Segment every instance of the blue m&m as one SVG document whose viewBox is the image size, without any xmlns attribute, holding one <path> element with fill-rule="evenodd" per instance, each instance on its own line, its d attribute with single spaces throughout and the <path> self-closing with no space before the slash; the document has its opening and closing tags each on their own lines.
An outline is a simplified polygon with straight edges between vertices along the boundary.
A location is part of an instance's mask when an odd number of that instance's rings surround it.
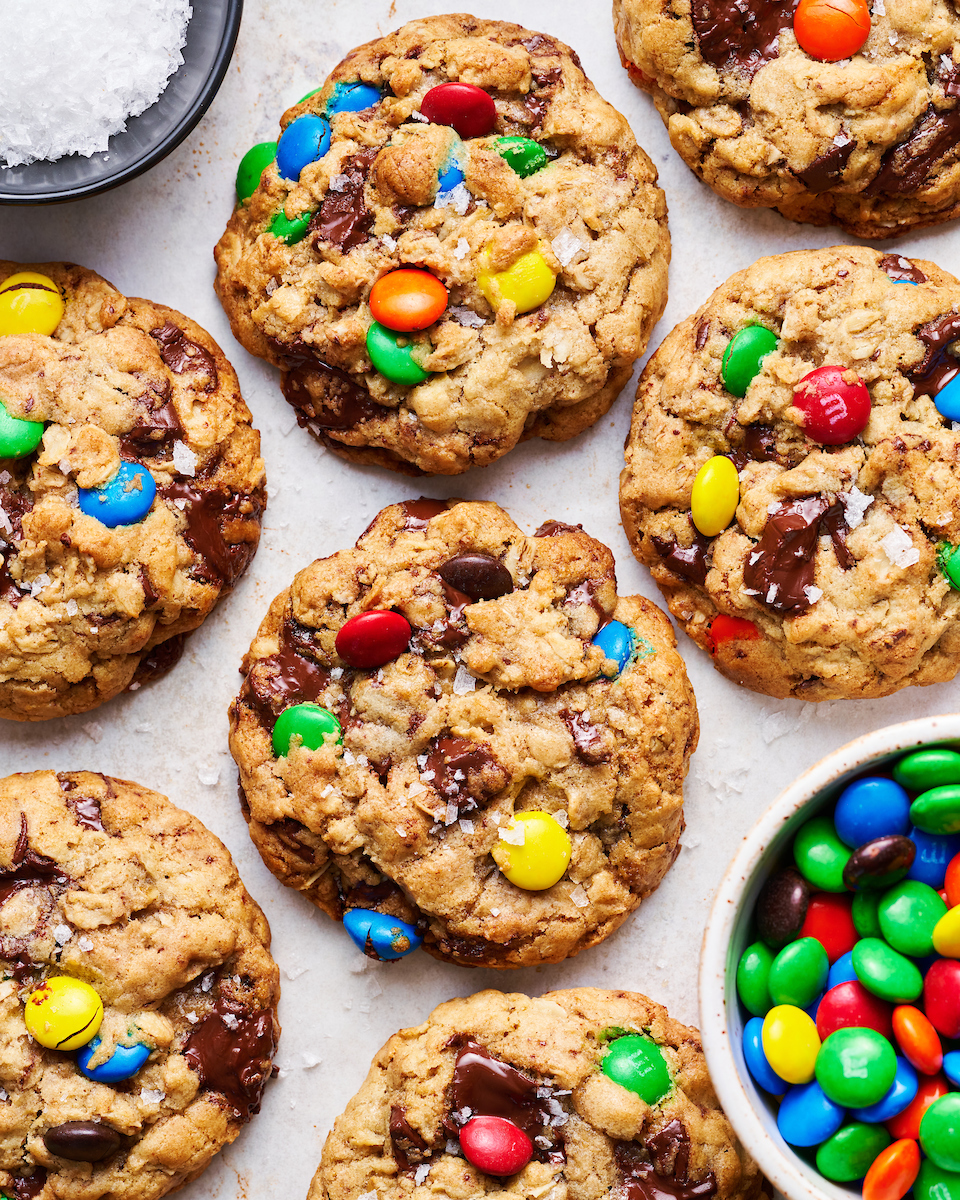
<svg viewBox="0 0 960 1200">
<path fill-rule="evenodd" d="M 353 82 L 338 82 L 326 106 L 326 113 L 330 118 L 339 113 L 351 113 L 365 111 L 378 104 L 382 95 L 377 87 L 357 81 Z"/>
<path fill-rule="evenodd" d="M 600 648 L 608 660 L 612 660 L 617 664 L 618 672 L 622 672 L 630 660 L 634 647 L 634 639 L 633 632 L 629 627 L 618 621 L 610 621 L 592 639 L 593 644 Z"/>
<path fill-rule="evenodd" d="M 358 948 L 371 957 L 387 960 L 399 959 L 415 950 L 423 943 L 414 926 L 395 917 L 372 910 L 352 909 L 345 913 L 343 919 L 344 927 Z"/>
<path fill-rule="evenodd" d="M 288 180 L 298 182 L 303 168 L 324 156 L 329 148 L 331 135 L 329 123 L 323 118 L 314 114 L 307 114 L 294 120 L 283 132 L 277 145 L 276 160 L 280 176 Z"/>
<path fill-rule="evenodd" d="M 96 1037 L 77 1053 L 77 1063 L 82 1073 L 90 1079 L 98 1082 L 113 1083 L 129 1078 L 137 1073 L 149 1057 L 152 1048 L 141 1043 L 130 1046 L 118 1045 L 111 1056 L 96 1067 L 90 1068 L 88 1064 L 100 1046 L 100 1037 Z"/>
<path fill-rule="evenodd" d="M 143 519 L 150 510 L 156 493 L 156 485 L 150 472 L 140 464 L 122 461 L 116 475 L 102 487 L 90 489 L 80 488 L 78 502 L 82 512 L 96 519 L 109 528 L 134 524 Z"/>
<path fill-rule="evenodd" d="M 934 404 L 939 413 L 947 419 L 953 421 L 960 421 L 960 371 L 934 396 Z"/>
</svg>

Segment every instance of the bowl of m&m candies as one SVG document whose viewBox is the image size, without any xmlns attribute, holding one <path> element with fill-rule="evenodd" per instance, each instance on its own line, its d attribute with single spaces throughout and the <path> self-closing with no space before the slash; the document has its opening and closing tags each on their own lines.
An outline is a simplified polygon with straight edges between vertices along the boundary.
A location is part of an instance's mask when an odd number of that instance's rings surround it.
<svg viewBox="0 0 960 1200">
<path fill-rule="evenodd" d="M 701 1025 L 706 1058 L 720 1099 L 739 1136 L 774 1185 L 790 1199 L 863 1196 L 863 1200 L 960 1200 L 960 713 L 904 723 L 867 735 L 823 759 L 777 798 L 748 836 L 721 883 L 705 933 L 700 978 Z"/>
</svg>

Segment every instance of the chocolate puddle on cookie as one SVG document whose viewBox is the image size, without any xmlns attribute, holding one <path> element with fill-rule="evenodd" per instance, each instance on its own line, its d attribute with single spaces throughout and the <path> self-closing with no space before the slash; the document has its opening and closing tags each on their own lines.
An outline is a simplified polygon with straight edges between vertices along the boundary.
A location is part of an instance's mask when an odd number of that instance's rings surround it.
<svg viewBox="0 0 960 1200">
<path fill-rule="evenodd" d="M 927 348 L 923 358 L 918 365 L 907 372 L 907 376 L 913 384 L 915 395 L 925 395 L 934 396 L 952 380 L 960 370 L 960 360 L 949 352 L 950 345 L 960 337 L 960 315 L 948 313 L 925 324 L 916 331 L 916 336 Z"/>
<path fill-rule="evenodd" d="M 208 582 L 231 587 L 243 573 L 253 556 L 254 548 L 248 542 L 226 543 L 223 528 L 227 521 L 234 519 L 258 520 L 263 506 L 259 497 L 249 493 L 230 493 L 217 487 L 200 489 L 186 479 L 179 479 L 157 490 L 163 499 L 172 501 L 185 518 L 187 524 L 182 536 L 202 560 L 193 571 Z M 241 511 L 246 504 L 250 506 L 250 512 Z M 185 501 L 182 507 L 177 501 Z"/>
<path fill-rule="evenodd" d="M 201 372 L 208 377 L 201 390 L 211 393 L 217 389 L 218 375 L 213 356 L 203 347 L 188 337 L 182 328 L 167 320 L 163 326 L 150 331 L 150 335 L 157 343 L 161 359 L 168 368 L 176 374 L 181 374 L 188 370 Z"/>
<path fill-rule="evenodd" d="M 212 1012 L 193 1029 L 182 1051 L 184 1057 L 191 1068 L 198 1073 L 203 1087 L 221 1093 L 244 1122 L 259 1111 L 263 1088 L 271 1070 L 271 1060 L 276 1048 L 276 1039 L 272 1014 L 268 1011 L 253 1012 L 220 994 Z"/>
<path fill-rule="evenodd" d="M 29 848 L 27 818 L 25 813 L 21 813 L 21 826 L 10 867 L 0 867 L 0 906 L 15 892 L 25 888 L 57 886 L 66 887 L 73 881 L 65 874 L 54 860 Z"/>
<path fill-rule="evenodd" d="M 438 791 L 448 805 L 454 805 L 460 815 L 474 811 L 485 801 L 504 787 L 509 779 L 508 773 L 496 760 L 488 743 L 451 735 L 438 737 L 427 753 L 419 756 L 417 762 L 421 772 L 420 779 Z"/>
<path fill-rule="evenodd" d="M 622 1175 L 624 1200 L 705 1200 L 717 1194 L 717 1183 L 713 1172 L 708 1171 L 702 1180 L 693 1183 L 689 1178 L 689 1163 L 690 1141 L 688 1132 L 680 1120 L 675 1118 L 662 1129 L 642 1143 L 620 1141 L 615 1143 L 614 1156 L 616 1164 Z M 643 1156 L 649 1154 L 650 1162 Z"/>
<path fill-rule="evenodd" d="M 960 107 L 939 113 L 930 105 L 907 137 L 884 154 L 877 174 L 861 194 L 867 197 L 912 193 L 920 188 L 929 172 L 939 161 L 956 148 L 960 137 Z"/>
<path fill-rule="evenodd" d="M 693 0 L 691 9 L 692 21 L 702 57 L 718 69 L 737 69 L 753 76 L 765 63 L 779 57 L 778 41 L 781 32 L 792 27 L 797 0 Z"/>
<path fill-rule="evenodd" d="M 824 496 L 814 496 L 783 503 L 769 515 L 759 542 L 748 555 L 743 571 L 745 590 L 750 594 L 759 596 L 763 603 L 778 612 L 799 612 L 810 608 L 816 601 L 814 582 L 814 559 L 821 532 L 830 536 L 839 565 L 846 571 L 855 563 L 845 543 L 845 511 L 840 501 L 829 502 Z"/>
</svg>

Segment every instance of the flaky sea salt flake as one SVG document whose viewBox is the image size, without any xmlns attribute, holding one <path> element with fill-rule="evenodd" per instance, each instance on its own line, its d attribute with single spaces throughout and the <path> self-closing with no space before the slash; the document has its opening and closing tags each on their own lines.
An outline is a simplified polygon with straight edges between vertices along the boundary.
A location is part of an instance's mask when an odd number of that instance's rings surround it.
<svg viewBox="0 0 960 1200">
<path fill-rule="evenodd" d="M 849 491 L 840 493 L 839 498 L 844 507 L 846 524 L 852 529 L 857 527 L 862 523 L 866 510 L 874 501 L 874 497 L 865 495 L 854 484 Z"/>
<path fill-rule="evenodd" d="M 53 930 L 54 937 L 58 945 L 62 946 L 69 941 L 72 935 L 72 931 L 68 925 L 62 923 L 55 926 Z"/>
<path fill-rule="evenodd" d="M 414 1181 L 417 1186 L 425 1182 L 429 1173 L 430 1167 L 430 1163 L 421 1163 L 416 1169 L 414 1175 Z"/>
<path fill-rule="evenodd" d="M 434 201 L 434 207 L 439 208 L 451 208 L 460 216 L 465 215 L 470 204 L 471 197 L 469 192 L 463 183 L 458 183 L 455 187 L 438 193 Z"/>
<path fill-rule="evenodd" d="M 511 845 L 522 846 L 525 841 L 525 831 L 523 823 L 513 820 L 507 827 L 500 827 L 498 833 L 499 839 Z"/>
<path fill-rule="evenodd" d="M 476 687 L 477 679 L 464 667 L 459 664 L 453 683 L 453 693 L 456 695 L 464 695 L 473 692 Z"/>
<path fill-rule="evenodd" d="M 569 897 L 571 901 L 578 909 L 582 909 L 588 906 L 589 902 L 589 898 L 584 888 L 578 883 L 572 890 Z"/>
<path fill-rule="evenodd" d="M 175 441 L 172 454 L 173 462 L 176 471 L 185 476 L 195 476 L 198 456 L 183 441 Z"/>
<path fill-rule="evenodd" d="M 816 603 L 823 595 L 823 591 L 815 586 L 811 585 L 808 585 L 803 588 L 804 594 L 811 605 Z"/>
<path fill-rule="evenodd" d="M 461 326 L 471 328 L 479 328 L 486 324 L 484 318 L 470 309 L 464 306 L 450 306 L 447 311 Z"/>
<path fill-rule="evenodd" d="M 583 244 L 569 229 L 563 229 L 550 243 L 557 258 L 563 267 L 568 266 L 583 248 Z"/>
<path fill-rule="evenodd" d="M 914 546 L 909 533 L 904 527 L 897 525 L 880 541 L 880 546 L 888 559 L 893 565 L 903 568 L 910 567 L 919 561 L 920 551 Z"/>
</svg>

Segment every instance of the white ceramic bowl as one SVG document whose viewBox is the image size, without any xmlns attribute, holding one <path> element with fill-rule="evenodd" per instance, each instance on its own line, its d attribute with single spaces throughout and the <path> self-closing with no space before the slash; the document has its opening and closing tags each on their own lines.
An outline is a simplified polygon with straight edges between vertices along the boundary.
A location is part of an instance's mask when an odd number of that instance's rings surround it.
<svg viewBox="0 0 960 1200">
<path fill-rule="evenodd" d="M 744 949 L 751 941 L 751 918 L 760 888 L 785 854 L 800 825 L 835 800 L 846 783 L 868 768 L 875 768 L 913 748 L 928 743 L 949 744 L 960 749 L 960 712 L 905 722 L 867 734 L 832 753 L 802 775 L 777 798 L 747 836 L 721 882 L 705 931 L 700 965 L 699 996 L 702 1040 L 710 1072 L 721 1103 L 740 1139 L 772 1184 L 790 1200 L 851 1200 L 860 1191 L 829 1182 L 789 1147 L 777 1131 L 775 1102 L 749 1077 L 742 1051 L 744 1019 L 738 1005 L 735 982 L 737 964 Z"/>
</svg>

